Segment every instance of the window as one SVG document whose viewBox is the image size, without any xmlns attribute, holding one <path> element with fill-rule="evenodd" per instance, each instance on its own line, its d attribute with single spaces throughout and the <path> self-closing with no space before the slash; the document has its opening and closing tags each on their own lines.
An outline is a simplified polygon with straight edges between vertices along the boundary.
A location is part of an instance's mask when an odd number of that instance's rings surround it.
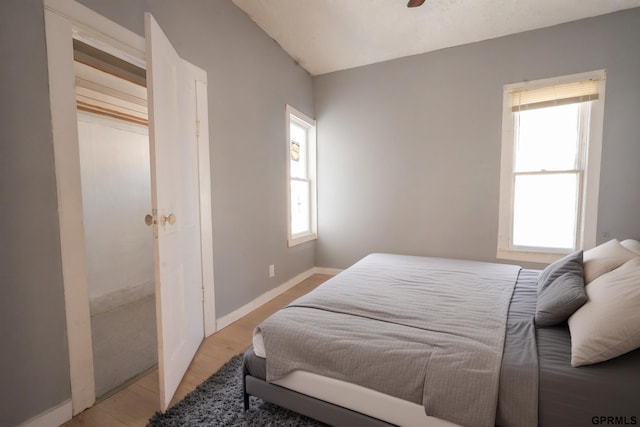
<svg viewBox="0 0 640 427">
<path fill-rule="evenodd" d="M 511 85 L 504 87 L 502 152 L 498 244 L 498 258 L 538 262 L 550 262 L 565 254 L 576 250 L 595 246 L 603 115 L 605 70 Z"/>
<path fill-rule="evenodd" d="M 287 123 L 287 146 L 288 232 L 288 245 L 293 246 L 317 238 L 316 189 L 316 133 L 315 121 L 291 107 L 287 105 L 286 111 Z"/>
</svg>

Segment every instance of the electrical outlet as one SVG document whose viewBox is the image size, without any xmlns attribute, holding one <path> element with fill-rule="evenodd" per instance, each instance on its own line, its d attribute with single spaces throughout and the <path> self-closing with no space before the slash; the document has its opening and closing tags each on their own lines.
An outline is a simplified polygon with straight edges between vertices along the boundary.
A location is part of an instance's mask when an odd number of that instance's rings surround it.
<svg viewBox="0 0 640 427">
<path fill-rule="evenodd" d="M 272 265 L 269 265 L 269 277 L 271 278 L 275 276 L 275 268 L 274 264 L 270 264 Z"/>
<path fill-rule="evenodd" d="M 610 239 L 611 237 L 610 232 L 604 231 L 606 232 L 602 232 L 602 238 L 605 239 Z"/>
</svg>

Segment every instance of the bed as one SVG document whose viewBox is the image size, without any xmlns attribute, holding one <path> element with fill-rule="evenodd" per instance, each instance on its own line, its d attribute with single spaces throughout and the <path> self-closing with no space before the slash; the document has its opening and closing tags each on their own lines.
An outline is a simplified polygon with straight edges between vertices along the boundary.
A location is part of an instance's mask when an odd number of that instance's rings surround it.
<svg viewBox="0 0 640 427">
<path fill-rule="evenodd" d="M 640 418 L 640 350 L 633 350 L 606 362 L 575 368 L 571 367 L 571 339 L 566 321 L 552 327 L 538 328 L 534 322 L 541 272 L 510 265 L 387 254 L 372 254 L 270 317 L 256 329 L 252 348 L 245 353 L 244 376 L 245 408 L 250 394 L 334 426 L 421 426 L 442 427 L 460 425 L 485 426 L 527 426 L 590 425 L 604 417 L 624 417 L 613 419 L 631 422 Z"/>
</svg>

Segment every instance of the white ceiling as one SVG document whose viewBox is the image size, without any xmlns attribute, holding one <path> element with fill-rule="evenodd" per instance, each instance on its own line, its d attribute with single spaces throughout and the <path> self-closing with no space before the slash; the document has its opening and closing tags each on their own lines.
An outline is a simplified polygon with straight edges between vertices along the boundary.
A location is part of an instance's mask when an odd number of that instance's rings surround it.
<svg viewBox="0 0 640 427">
<path fill-rule="evenodd" d="M 238 7 L 243 10 L 293 58 L 312 75 L 316 75 L 483 40 L 640 6 L 640 0 L 427 0 L 422 7 L 406 8 L 406 0 L 232 0 Z"/>
</svg>

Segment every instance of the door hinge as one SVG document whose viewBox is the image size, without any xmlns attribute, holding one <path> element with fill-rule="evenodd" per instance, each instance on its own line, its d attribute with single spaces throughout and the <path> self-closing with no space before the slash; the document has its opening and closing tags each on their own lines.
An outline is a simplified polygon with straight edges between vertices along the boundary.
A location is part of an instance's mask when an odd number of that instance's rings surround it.
<svg viewBox="0 0 640 427">
<path fill-rule="evenodd" d="M 202 300 L 204 303 L 205 299 L 205 290 L 206 289 L 202 288 Z"/>
<path fill-rule="evenodd" d="M 200 136 L 200 120 L 196 120 L 196 137 L 199 138 Z"/>
</svg>

